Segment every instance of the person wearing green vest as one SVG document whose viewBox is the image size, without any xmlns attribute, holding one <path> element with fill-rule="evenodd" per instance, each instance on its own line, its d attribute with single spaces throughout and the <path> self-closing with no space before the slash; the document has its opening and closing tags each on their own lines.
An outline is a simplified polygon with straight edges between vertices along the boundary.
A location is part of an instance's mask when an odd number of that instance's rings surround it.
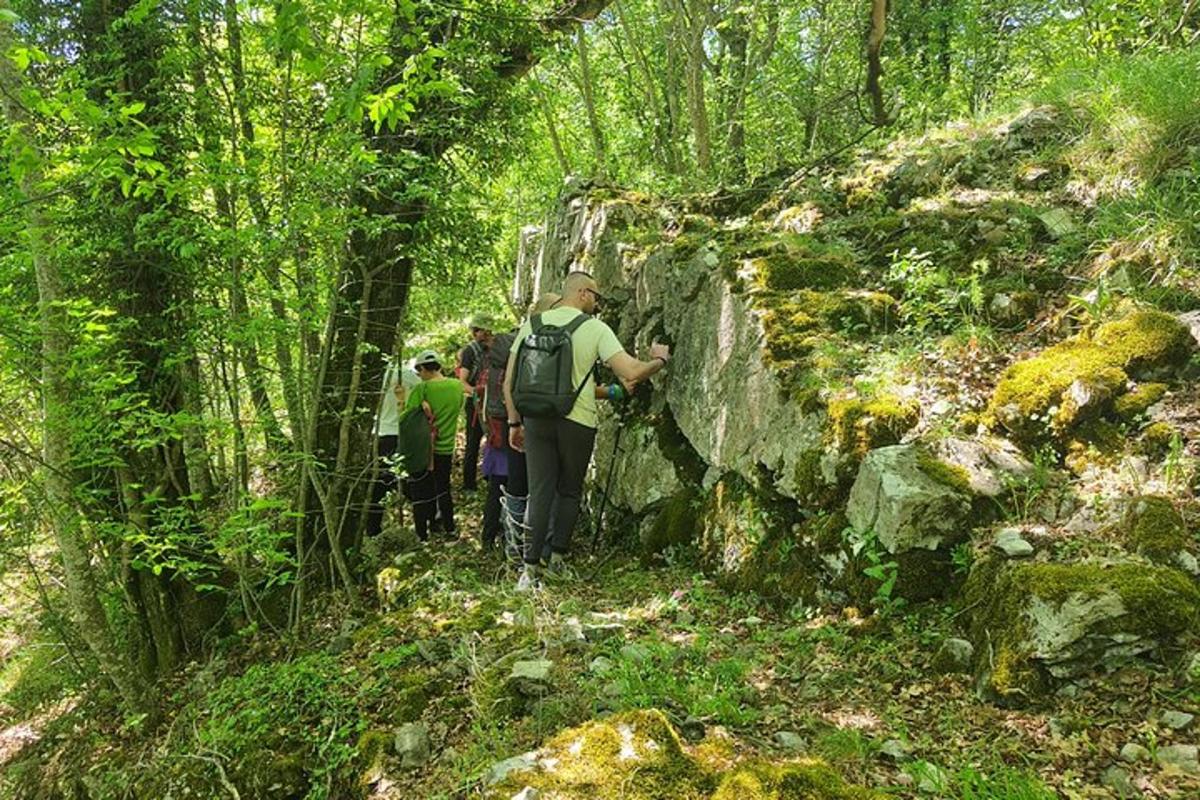
<svg viewBox="0 0 1200 800">
<path fill-rule="evenodd" d="M 431 474 L 411 487 L 416 535 L 423 542 L 428 539 L 428 532 L 439 511 L 443 530 L 452 536 L 456 535 L 451 484 L 451 474 L 458 419 L 463 405 L 464 390 L 461 381 L 443 376 L 439 355 L 435 351 L 427 350 L 418 355 L 413 366 L 422 381 L 408 393 L 405 411 L 424 405 L 432 417 L 437 434 L 434 446 L 434 468 Z"/>
</svg>

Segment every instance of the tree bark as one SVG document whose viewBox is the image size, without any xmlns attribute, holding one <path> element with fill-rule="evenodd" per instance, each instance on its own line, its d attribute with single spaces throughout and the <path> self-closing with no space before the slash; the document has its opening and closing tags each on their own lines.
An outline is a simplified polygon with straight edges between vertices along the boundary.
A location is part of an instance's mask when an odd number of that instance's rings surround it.
<svg viewBox="0 0 1200 800">
<path fill-rule="evenodd" d="M 588 126 L 593 148 L 595 174 L 602 177 L 607 173 L 607 159 L 604 132 L 599 121 L 595 101 L 592 77 L 589 62 L 585 27 L 581 24 L 576 30 L 576 45 L 580 66 L 580 85 L 588 121 Z"/>
<path fill-rule="evenodd" d="M 873 124 L 880 127 L 889 125 L 891 121 L 887 111 L 881 83 L 882 71 L 881 54 L 887 27 L 886 16 L 888 8 L 888 0 L 871 0 L 870 24 L 867 41 L 867 64 L 866 91 L 871 104 Z"/>
<path fill-rule="evenodd" d="M 64 572 L 67 603 L 75 624 L 104 674 L 116 687 L 127 706 L 135 712 L 150 713 L 154 710 L 140 671 L 117 643 L 100 600 L 101 596 L 84 533 L 82 516 L 78 511 L 70 474 L 72 458 L 70 435 L 72 397 L 67 375 L 70 359 L 69 322 L 61 275 L 49 239 L 51 227 L 36 196 L 42 181 L 41 155 L 28 129 L 24 109 L 17 100 L 22 94 L 23 80 L 8 55 L 13 43 L 9 21 L 0 15 L 0 99 L 9 127 L 10 144 L 26 155 L 28 165 L 19 183 L 27 204 L 28 238 L 38 289 L 38 313 L 42 352 L 43 454 L 47 503 Z M 0 0 L 0 13 L 9 11 L 7 0 Z"/>
</svg>

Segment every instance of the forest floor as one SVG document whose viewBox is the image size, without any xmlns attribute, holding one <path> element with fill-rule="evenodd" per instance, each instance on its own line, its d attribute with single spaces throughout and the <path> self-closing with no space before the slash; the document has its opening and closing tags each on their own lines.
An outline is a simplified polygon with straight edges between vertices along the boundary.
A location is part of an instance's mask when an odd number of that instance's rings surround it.
<svg viewBox="0 0 1200 800">
<path fill-rule="evenodd" d="M 1163 711 L 1200 713 L 1200 694 L 1178 676 L 1151 666 L 1128 669 L 1022 709 L 1004 709 L 978 700 L 968 674 L 937 674 L 930 663 L 941 641 L 955 634 L 962 609 L 934 602 L 881 614 L 768 606 L 755 595 L 729 593 L 685 562 L 649 568 L 629 559 L 621 547 L 578 560 L 579 578 L 524 595 L 513 592 L 514 571 L 477 546 L 479 497 L 461 502 L 463 539 L 381 552 L 377 558 L 401 565 L 386 573 L 389 596 L 382 607 L 356 613 L 332 602 L 309 624 L 303 643 L 255 633 L 226 646 L 163 692 L 169 719 L 155 732 L 102 712 L 103 700 L 71 700 L 75 685 L 44 661 L 16 676 L 9 658 L 0 706 L 0 770 L 0 798 L 37 769 L 41 785 L 63 785 L 65 774 L 90 775 L 90 797 L 181 796 L 166 790 L 191 786 L 193 796 L 230 796 L 227 786 L 241 785 L 241 797 L 451 798 L 478 794 L 493 763 L 536 748 L 554 733 L 613 710 L 661 708 L 689 742 L 717 737 L 740 754 L 779 761 L 803 754 L 821 755 L 849 780 L 899 797 L 1022 800 L 1124 796 L 1200 797 L 1197 777 L 1120 759 L 1126 743 L 1155 749 L 1192 740 L 1194 733 L 1158 724 Z M 415 720 L 429 731 L 432 753 L 420 767 L 403 769 L 388 751 L 395 728 Z M 545 696 L 530 700 L 513 693 L 509 676 L 514 661 L 546 658 L 553 663 Z M 590 535 L 577 542 L 579 552 L 590 551 Z"/>
</svg>

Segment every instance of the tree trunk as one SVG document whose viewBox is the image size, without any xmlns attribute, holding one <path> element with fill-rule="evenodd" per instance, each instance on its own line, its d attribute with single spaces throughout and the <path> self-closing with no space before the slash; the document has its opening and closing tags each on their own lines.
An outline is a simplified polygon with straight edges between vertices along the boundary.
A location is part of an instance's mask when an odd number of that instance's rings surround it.
<svg viewBox="0 0 1200 800">
<path fill-rule="evenodd" d="M 117 644 L 101 602 L 101 595 L 72 487 L 71 470 L 71 392 L 67 376 L 70 360 L 69 321 L 62 280 L 49 238 L 51 227 L 36 197 L 42 180 L 41 154 L 27 129 L 27 120 L 19 101 L 23 80 L 8 55 L 14 41 L 6 14 L 9 10 L 7 0 L 0 0 L 0 98 L 9 128 L 10 145 L 25 156 L 26 166 L 19 183 L 27 204 L 28 238 L 38 289 L 38 312 L 42 352 L 43 455 L 47 504 L 64 572 L 67 603 L 73 620 L 106 678 L 112 681 L 127 706 L 134 712 L 147 713 L 154 711 L 144 681 L 126 652 Z"/>
<path fill-rule="evenodd" d="M 595 174 L 602 177 L 606 174 L 607 159 L 604 133 L 598 118 L 595 102 L 592 77 L 588 57 L 585 26 L 581 25 L 576 30 L 576 44 L 580 65 L 580 82 L 593 148 Z"/>
<path fill-rule="evenodd" d="M 686 80 L 689 115 L 692 129 L 694 149 L 698 171 L 706 176 L 711 170 L 712 163 L 708 113 L 705 95 L 705 68 L 704 37 L 708 27 L 710 8 L 707 0 L 677 0 L 680 12 L 686 20 L 687 42 Z"/>
<path fill-rule="evenodd" d="M 132 529 L 151 543 L 170 537 L 170 544 L 163 548 L 127 543 L 134 577 L 124 583 L 132 613 L 139 622 L 141 639 L 150 654 L 137 659 L 142 663 L 153 663 L 158 674 L 170 672 L 189 654 L 198 653 L 206 635 L 223 617 L 225 595 L 219 590 L 201 592 L 192 583 L 203 571 L 206 585 L 228 584 L 228 576 L 204 534 L 195 512 L 186 451 L 177 437 L 164 433 L 150 447 L 133 442 L 117 444 L 123 463 L 115 482 L 121 489 L 109 511 L 120 525 Z M 89 210 L 87 220 L 115 244 L 98 258 L 97 285 L 122 317 L 132 323 L 124 347 L 136 369 L 132 389 L 142 393 L 149 407 L 164 420 L 180 420 L 187 407 L 182 389 L 188 380 L 185 366 L 191 346 L 193 295 L 188 265 L 164 245 L 162 237 L 148 236 L 143 229 L 146 219 L 170 226 L 185 217 L 180 201 L 162 196 L 126 197 L 114 179 L 102 179 L 95 189 L 109 202 Z M 156 159 L 172 172 L 179 171 L 183 151 L 174 126 L 183 113 L 181 96 L 168 91 L 163 56 L 171 36 L 161 10 L 155 9 L 140 18 L 126 16 L 137 0 L 90 0 L 80 12 L 80 67 L 91 80 L 92 91 L 101 101 L 109 91 L 145 105 L 139 121 L 158 130 Z M 194 566 L 186 573 L 159 561 L 158 550 L 179 554 Z"/>
<path fill-rule="evenodd" d="M 871 0 L 870 24 L 867 41 L 867 66 L 866 91 L 871 103 L 873 124 L 880 127 L 888 125 L 891 121 L 886 109 L 881 82 L 882 73 L 881 52 L 886 32 L 888 0 Z"/>
</svg>

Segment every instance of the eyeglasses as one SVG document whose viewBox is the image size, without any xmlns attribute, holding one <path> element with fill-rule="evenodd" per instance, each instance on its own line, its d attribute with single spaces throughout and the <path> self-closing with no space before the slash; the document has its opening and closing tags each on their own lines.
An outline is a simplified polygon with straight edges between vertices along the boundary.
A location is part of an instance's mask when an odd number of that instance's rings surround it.
<svg viewBox="0 0 1200 800">
<path fill-rule="evenodd" d="M 589 292 L 594 296 L 595 300 L 598 305 L 602 305 L 604 303 L 605 299 L 599 292 L 594 289 L 590 288 L 586 288 L 585 291 Z"/>
</svg>

